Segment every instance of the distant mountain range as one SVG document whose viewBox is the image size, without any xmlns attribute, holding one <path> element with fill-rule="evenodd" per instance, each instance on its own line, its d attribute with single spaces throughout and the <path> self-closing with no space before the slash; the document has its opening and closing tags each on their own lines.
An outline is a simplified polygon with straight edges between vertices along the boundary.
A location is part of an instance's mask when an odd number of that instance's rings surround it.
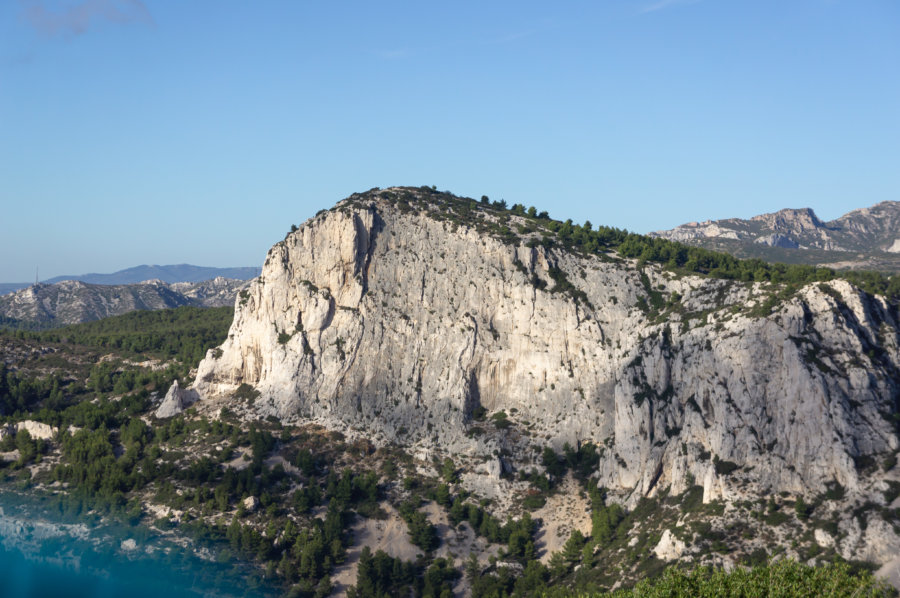
<svg viewBox="0 0 900 598">
<path fill-rule="evenodd" d="M 208 281 L 167 283 L 160 280 L 151 280 L 135 284 L 119 285 L 101 285 L 69 280 L 53 284 L 40 283 L 0 297 L 0 325 L 30 328 L 42 328 L 96 320 L 137 310 L 151 310 L 172 308 L 186 305 L 202 307 L 216 307 L 232 305 L 238 291 L 248 285 L 247 281 L 218 277 Z"/>
<path fill-rule="evenodd" d="M 142 265 L 107 274 L 94 273 L 58 276 L 41 282 L 45 284 L 52 284 L 68 280 L 103 285 L 122 285 L 133 284 L 149 280 L 158 280 L 166 283 L 197 282 L 211 280 L 217 277 L 239 280 L 248 280 L 259 275 L 261 270 L 259 267 L 239 267 L 225 268 L 205 267 L 185 264 L 175 265 Z M 0 283 L 0 296 L 31 286 L 32 283 Z"/>
<path fill-rule="evenodd" d="M 866 269 L 900 273 L 900 202 L 886 201 L 869 208 L 854 210 L 832 221 L 822 222 L 810 208 L 781 210 L 774 213 L 759 215 L 748 220 L 736 218 L 712 221 L 686 223 L 670 230 L 654 232 L 650 235 L 726 252 L 741 258 L 759 258 L 767 261 L 828 266 L 839 269 Z"/>
</svg>

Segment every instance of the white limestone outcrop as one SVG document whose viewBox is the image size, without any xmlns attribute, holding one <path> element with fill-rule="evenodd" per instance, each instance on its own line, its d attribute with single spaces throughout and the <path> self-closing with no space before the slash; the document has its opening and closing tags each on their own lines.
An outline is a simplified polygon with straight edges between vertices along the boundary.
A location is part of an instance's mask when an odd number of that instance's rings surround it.
<svg viewBox="0 0 900 598">
<path fill-rule="evenodd" d="M 867 295 L 843 280 L 807 285 L 786 299 L 765 305 L 776 290 L 766 285 L 684 276 L 614 258 L 579 254 L 530 243 L 527 233 L 515 244 L 441 217 L 441 206 L 425 208 L 428 198 L 406 205 L 390 200 L 395 189 L 355 196 L 305 223 L 269 251 L 261 276 L 239 295 L 229 338 L 202 361 L 193 387 L 204 399 L 227 397 L 245 383 L 260 391 L 254 407 L 263 415 L 311 419 L 333 428 L 358 430 L 376 441 L 425 445 L 460 455 L 491 456 L 507 439 L 467 433 L 490 425 L 472 420 L 476 408 L 506 413 L 518 435 L 512 460 L 530 458 L 519 448 L 593 441 L 602 453 L 596 482 L 632 501 L 666 487 L 677 494 L 696 482 L 704 487 L 704 500 L 777 492 L 810 497 L 836 482 L 852 494 L 864 486 L 861 463 L 880 460 L 900 448 L 894 421 L 900 389 L 897 313 L 883 298 Z M 474 218 L 495 218 L 485 211 Z"/>
<path fill-rule="evenodd" d="M 177 380 L 175 380 L 157 409 L 155 413 L 156 417 L 162 419 L 172 417 L 181 413 L 198 399 L 198 393 L 194 390 L 181 388 Z"/>
</svg>

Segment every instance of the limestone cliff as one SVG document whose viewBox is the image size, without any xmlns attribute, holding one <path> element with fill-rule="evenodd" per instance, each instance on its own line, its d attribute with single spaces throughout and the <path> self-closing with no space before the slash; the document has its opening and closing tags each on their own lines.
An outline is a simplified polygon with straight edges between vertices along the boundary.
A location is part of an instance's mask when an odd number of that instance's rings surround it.
<svg viewBox="0 0 900 598">
<path fill-rule="evenodd" d="M 227 396 L 244 383 L 257 388 L 261 413 L 314 419 L 333 427 L 358 429 L 378 440 L 430 444 L 463 454 L 486 454 L 508 444 L 541 446 L 590 441 L 604 448 L 597 483 L 639 495 L 666 486 L 677 492 L 693 480 L 703 484 L 708 498 L 726 496 L 748 483 L 761 490 L 812 494 L 831 482 L 856 490 L 865 466 L 899 450 L 895 415 L 900 391 L 897 309 L 843 281 L 809 285 L 776 303 L 768 286 L 676 275 L 605 256 L 581 255 L 528 242 L 536 232 L 511 240 L 439 217 L 447 207 L 420 190 L 391 189 L 354 196 L 312 219 L 269 250 L 261 277 L 237 298 L 235 319 L 226 342 L 201 363 L 194 387 L 204 397 Z M 468 435 L 477 408 L 506 413 L 520 435 Z M 731 462 L 741 469 L 727 476 L 716 473 L 718 462 Z M 489 209 L 475 210 L 474 218 L 486 223 L 498 218 Z"/>
</svg>

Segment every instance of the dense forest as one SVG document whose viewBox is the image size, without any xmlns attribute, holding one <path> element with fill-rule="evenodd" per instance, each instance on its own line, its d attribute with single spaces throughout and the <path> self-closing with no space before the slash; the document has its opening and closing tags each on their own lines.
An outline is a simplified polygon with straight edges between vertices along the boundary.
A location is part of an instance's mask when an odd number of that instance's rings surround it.
<svg viewBox="0 0 900 598">
<path fill-rule="evenodd" d="M 15 331 L 16 338 L 49 343 L 60 343 L 112 349 L 136 355 L 146 355 L 168 359 L 173 358 L 185 363 L 197 364 L 208 349 L 222 343 L 233 319 L 233 307 L 207 308 L 184 306 L 172 309 L 133 312 L 100 320 L 43 331 Z M 0 334 L 13 334 L 0 328 Z"/>
</svg>

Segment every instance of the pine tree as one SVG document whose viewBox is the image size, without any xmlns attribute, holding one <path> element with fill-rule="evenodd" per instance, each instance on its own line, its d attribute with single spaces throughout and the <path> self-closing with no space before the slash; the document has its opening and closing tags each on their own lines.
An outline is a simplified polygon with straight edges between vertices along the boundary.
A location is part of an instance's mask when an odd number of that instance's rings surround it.
<svg viewBox="0 0 900 598">
<path fill-rule="evenodd" d="M 562 551 L 563 558 L 571 565 L 573 565 L 581 561 L 582 549 L 585 544 L 585 537 L 579 529 L 574 530 L 565 544 Z"/>
</svg>

